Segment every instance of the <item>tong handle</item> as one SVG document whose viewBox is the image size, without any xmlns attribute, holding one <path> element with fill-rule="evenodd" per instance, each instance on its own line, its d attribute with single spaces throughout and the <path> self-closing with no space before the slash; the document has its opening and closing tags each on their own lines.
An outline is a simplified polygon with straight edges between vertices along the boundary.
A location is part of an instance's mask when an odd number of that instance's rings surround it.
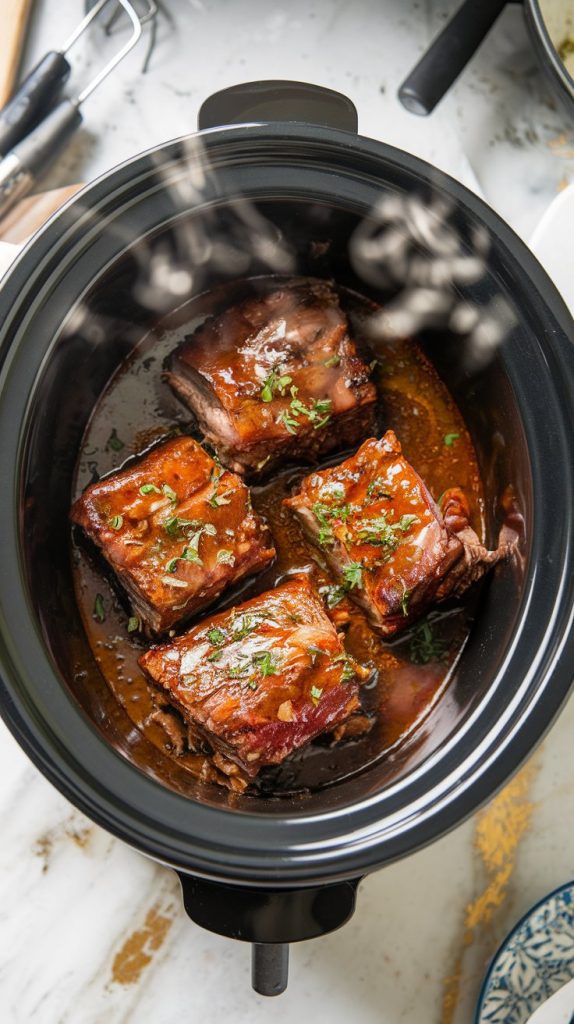
<svg viewBox="0 0 574 1024">
<path fill-rule="evenodd" d="M 48 52 L 24 79 L 13 96 L 0 112 L 0 154 L 5 155 L 11 151 L 45 115 L 69 76 L 71 69 L 71 65 L 62 53 L 55 51 Z"/>
<path fill-rule="evenodd" d="M 77 103 L 65 98 L 29 134 L 8 153 L 0 163 L 0 218 L 19 199 L 30 190 L 36 177 L 42 173 L 57 155 L 83 120 Z"/>
</svg>

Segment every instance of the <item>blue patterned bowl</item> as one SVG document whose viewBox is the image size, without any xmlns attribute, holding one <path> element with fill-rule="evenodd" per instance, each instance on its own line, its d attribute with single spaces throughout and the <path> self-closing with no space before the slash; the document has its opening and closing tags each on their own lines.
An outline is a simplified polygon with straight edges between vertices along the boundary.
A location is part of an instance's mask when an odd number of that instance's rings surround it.
<svg viewBox="0 0 574 1024">
<path fill-rule="evenodd" d="M 479 998 L 474 1024 L 524 1024 L 541 1003 L 574 977 L 574 881 L 557 889 L 529 910 L 506 939 L 495 956 L 486 977 Z"/>
</svg>

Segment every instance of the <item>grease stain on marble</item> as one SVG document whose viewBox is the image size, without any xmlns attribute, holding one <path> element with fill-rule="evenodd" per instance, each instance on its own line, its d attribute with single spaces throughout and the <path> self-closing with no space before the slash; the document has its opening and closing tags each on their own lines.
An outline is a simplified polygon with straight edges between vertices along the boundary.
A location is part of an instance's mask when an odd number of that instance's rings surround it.
<svg viewBox="0 0 574 1024">
<path fill-rule="evenodd" d="M 162 913 L 160 904 L 156 904 L 148 910 L 142 926 L 129 934 L 114 957 L 111 968 L 111 978 L 114 983 L 125 986 L 137 984 L 142 974 L 152 961 L 155 955 L 162 947 L 173 924 L 175 908 L 171 903 Z"/>
<path fill-rule="evenodd" d="M 88 846 L 94 832 L 94 826 L 90 824 L 78 813 L 72 812 L 68 818 L 53 828 L 44 832 L 33 841 L 32 848 L 32 853 L 42 861 L 42 873 L 47 874 L 56 848 L 68 839 L 79 849 L 85 850 Z"/>
<path fill-rule="evenodd" d="M 473 853 L 486 879 L 483 890 L 466 905 L 462 934 L 456 944 L 459 951 L 452 970 L 443 980 L 443 995 L 442 1024 L 452 1024 L 459 1002 L 463 977 L 468 982 L 468 971 L 464 971 L 464 950 L 474 942 L 479 932 L 490 925 L 494 917 L 505 905 L 512 875 L 515 868 L 518 850 L 531 822 L 536 805 L 529 796 L 538 770 L 539 754 L 528 763 L 476 818 L 473 845 Z"/>
</svg>

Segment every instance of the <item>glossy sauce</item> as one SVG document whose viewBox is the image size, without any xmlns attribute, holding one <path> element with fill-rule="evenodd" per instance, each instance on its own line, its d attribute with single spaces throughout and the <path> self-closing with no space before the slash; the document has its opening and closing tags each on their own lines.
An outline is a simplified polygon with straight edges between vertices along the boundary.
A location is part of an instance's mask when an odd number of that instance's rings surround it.
<svg viewBox="0 0 574 1024">
<path fill-rule="evenodd" d="M 361 690 L 363 710 L 374 722 L 368 734 L 336 746 L 324 737 L 277 768 L 263 770 L 256 784 L 264 793 L 290 793 L 333 783 L 356 772 L 392 751 L 418 728 L 448 685 L 471 627 L 473 594 L 456 603 L 445 605 L 390 645 L 373 633 L 361 611 L 349 603 L 350 621 L 346 629 L 346 650 L 371 671 Z M 111 471 L 151 445 L 180 431 L 196 434 L 190 416 L 161 378 L 162 365 L 168 354 L 208 316 L 238 299 L 222 289 L 189 302 L 145 337 L 112 378 L 92 413 L 78 461 L 73 497 L 77 497 L 90 481 Z M 475 452 L 459 411 L 436 372 L 415 342 L 408 340 L 381 343 L 378 339 L 368 358 L 377 358 L 375 377 L 381 400 L 381 432 L 391 426 L 402 443 L 404 454 L 422 476 L 435 499 L 449 486 L 460 485 L 469 497 L 475 530 L 483 537 L 483 497 Z M 74 531 L 72 542 L 72 559 L 77 599 L 90 645 L 107 684 L 136 727 L 143 732 L 148 740 L 196 777 L 206 771 L 206 757 L 186 750 L 181 720 L 143 675 L 136 659 L 149 644 L 141 635 L 127 632 L 129 610 L 102 558 Z M 316 563 L 295 519 L 281 504 L 310 466 L 289 466 L 252 490 L 254 508 L 268 519 L 278 553 L 277 561 L 265 572 L 225 595 L 211 610 L 190 621 L 190 626 L 215 610 L 228 607 L 271 588 L 288 573 L 307 572 L 319 588 L 332 582 Z M 351 293 L 341 291 L 341 301 L 350 318 L 353 336 L 361 343 L 374 305 Z M 341 460 L 344 452 L 324 462 L 324 466 Z"/>
</svg>

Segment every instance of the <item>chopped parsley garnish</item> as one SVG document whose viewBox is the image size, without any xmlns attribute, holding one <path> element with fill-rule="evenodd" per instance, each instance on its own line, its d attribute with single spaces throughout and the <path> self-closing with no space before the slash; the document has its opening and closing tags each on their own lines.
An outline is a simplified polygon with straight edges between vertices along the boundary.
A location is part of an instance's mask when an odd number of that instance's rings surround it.
<svg viewBox="0 0 574 1024">
<path fill-rule="evenodd" d="M 125 446 L 124 442 L 117 436 L 116 428 L 113 428 L 111 432 L 110 436 L 105 447 L 117 452 L 123 449 Z"/>
<path fill-rule="evenodd" d="M 325 596 L 327 606 L 330 610 L 335 607 L 346 597 L 347 590 L 344 586 L 328 586 L 320 589 L 320 593 Z"/>
<path fill-rule="evenodd" d="M 243 664 L 240 664 L 228 666 L 227 671 L 228 676 L 232 678 L 236 678 L 244 674 L 249 671 L 249 666 L 248 662 Z"/>
<path fill-rule="evenodd" d="M 331 506 L 327 505 L 322 502 L 315 502 L 312 507 L 312 512 L 319 524 L 320 528 L 317 540 L 320 545 L 325 545 L 333 543 L 332 523 L 337 520 L 345 523 L 353 510 L 350 505 L 335 505 Z"/>
<path fill-rule="evenodd" d="M 207 661 L 214 662 L 220 660 L 223 654 L 223 650 L 216 650 L 207 656 Z"/>
<path fill-rule="evenodd" d="M 311 664 L 314 665 L 318 657 L 325 656 L 329 656 L 329 652 L 325 651 L 322 649 L 314 645 L 307 646 L 307 652 L 311 659 Z"/>
<path fill-rule="evenodd" d="M 250 680 L 249 680 L 247 684 L 250 689 L 254 691 L 258 689 L 258 684 L 256 680 L 252 679 Z"/>
<path fill-rule="evenodd" d="M 235 562 L 235 556 L 231 550 L 227 549 L 221 549 L 217 551 L 216 560 L 216 564 L 228 564 L 233 566 Z"/>
<path fill-rule="evenodd" d="M 162 523 L 163 527 L 170 537 L 176 538 L 189 528 L 198 529 L 196 528 L 205 529 L 208 533 L 207 526 L 211 524 L 203 524 L 197 520 L 190 520 L 175 516 L 171 516 Z M 215 532 L 214 527 L 210 528 Z"/>
<path fill-rule="evenodd" d="M 199 543 L 203 530 L 199 530 L 192 534 L 180 557 L 185 560 L 195 564 L 202 565 L 203 561 L 199 555 Z"/>
<path fill-rule="evenodd" d="M 366 491 L 367 497 L 382 498 L 390 500 L 392 495 L 385 487 L 384 482 L 376 478 L 369 483 Z"/>
<path fill-rule="evenodd" d="M 312 702 L 317 705 L 320 699 L 323 692 L 323 688 L 312 686 L 310 690 L 310 694 Z"/>
<path fill-rule="evenodd" d="M 363 543 L 383 546 L 392 551 L 398 547 L 399 541 L 396 535 L 397 529 L 405 534 L 413 524 L 419 521 L 417 516 L 409 514 L 401 516 L 397 522 L 389 523 L 387 513 L 383 512 L 378 516 L 363 520 L 358 523 L 356 529 L 357 538 Z"/>
<path fill-rule="evenodd" d="M 298 426 L 299 426 L 299 421 L 290 414 L 288 408 L 280 413 L 276 420 L 277 424 L 283 423 L 290 434 L 295 434 Z"/>
<path fill-rule="evenodd" d="M 410 658 L 413 663 L 418 664 L 427 664 L 431 662 L 439 662 L 444 660 L 449 645 L 446 641 L 435 635 L 432 625 L 427 621 L 423 621 L 417 625 L 412 637 L 410 645 Z"/>
<path fill-rule="evenodd" d="M 263 402 L 268 403 L 272 401 L 274 391 L 280 395 L 284 397 L 286 389 L 292 382 L 292 377 L 288 375 L 282 375 L 273 370 L 266 379 L 260 391 L 260 397 Z"/>
<path fill-rule="evenodd" d="M 178 560 L 184 560 L 199 565 L 203 565 L 203 561 L 199 555 L 199 544 L 201 537 L 204 533 L 212 536 L 216 534 L 216 528 L 210 523 L 201 524 L 199 529 L 188 538 L 188 542 L 180 555 L 170 559 L 166 566 L 166 570 L 170 573 L 175 573 Z M 188 521 L 181 520 L 180 523 L 184 522 L 188 525 L 198 525 Z M 165 523 L 164 528 L 173 536 L 177 534 L 172 534 Z M 177 517 L 172 518 L 177 519 Z"/>
<path fill-rule="evenodd" d="M 243 615 L 241 625 L 233 633 L 231 639 L 234 642 L 243 639 L 256 629 L 257 625 L 252 615 L 246 614 Z"/>
<path fill-rule="evenodd" d="M 220 628 L 214 627 L 207 631 L 207 636 L 210 643 L 214 646 L 220 646 L 226 641 L 226 635 Z"/>
<path fill-rule="evenodd" d="M 128 619 L 127 628 L 128 633 L 136 632 L 141 630 L 142 625 L 141 620 L 138 616 L 132 616 Z"/>
<path fill-rule="evenodd" d="M 302 624 L 303 620 L 300 615 L 288 612 L 286 616 L 289 621 L 296 625 Z"/>
<path fill-rule="evenodd" d="M 298 389 L 294 384 L 290 389 L 291 397 L 290 406 L 279 415 L 276 422 L 284 424 L 289 432 L 294 434 L 302 421 L 296 417 L 306 417 L 312 424 L 314 429 L 319 429 L 327 424 L 330 420 L 332 403 L 330 399 L 316 399 L 308 406 L 297 397 Z"/>
<path fill-rule="evenodd" d="M 257 667 L 261 675 L 264 677 L 276 674 L 277 664 L 277 656 L 268 651 L 263 651 L 253 655 L 252 660 Z"/>
<path fill-rule="evenodd" d="M 362 584 L 362 567 L 360 563 L 356 562 L 352 562 L 342 568 L 342 574 L 346 585 L 348 589 L 360 588 Z"/>
<path fill-rule="evenodd" d="M 110 518 L 109 523 L 110 527 L 115 530 L 120 530 L 123 524 L 123 515 L 115 515 Z"/>
<path fill-rule="evenodd" d="M 146 483 L 140 486 L 139 491 L 142 496 L 145 496 L 151 493 L 161 494 L 160 490 L 155 484 L 151 483 Z"/>
<path fill-rule="evenodd" d="M 161 489 L 163 493 L 172 503 L 176 504 L 178 500 L 177 496 L 175 492 L 169 485 L 164 483 Z"/>
<path fill-rule="evenodd" d="M 104 602 L 103 596 L 99 593 L 97 593 L 95 598 L 93 610 L 93 616 L 98 622 L 103 623 L 106 617 L 105 613 Z"/>
<path fill-rule="evenodd" d="M 333 368 L 339 366 L 341 362 L 341 358 L 337 355 L 333 355 L 324 362 L 324 366 L 328 368 Z"/>
<path fill-rule="evenodd" d="M 452 447 L 455 441 L 460 438 L 460 433 L 449 433 L 444 436 L 443 441 L 446 447 Z"/>
<path fill-rule="evenodd" d="M 404 617 L 408 616 L 409 612 L 409 607 L 410 591 L 404 586 L 401 601 L 401 609 Z"/>
<path fill-rule="evenodd" d="M 231 499 L 229 495 L 233 494 L 233 488 L 231 488 L 221 494 L 218 493 L 216 485 L 216 488 L 206 500 L 210 506 L 216 508 L 222 506 L 231 504 Z"/>
<path fill-rule="evenodd" d="M 345 683 L 354 678 L 356 674 L 354 663 L 347 653 L 343 652 L 332 660 L 335 662 L 344 662 L 341 678 L 341 682 Z"/>
</svg>

